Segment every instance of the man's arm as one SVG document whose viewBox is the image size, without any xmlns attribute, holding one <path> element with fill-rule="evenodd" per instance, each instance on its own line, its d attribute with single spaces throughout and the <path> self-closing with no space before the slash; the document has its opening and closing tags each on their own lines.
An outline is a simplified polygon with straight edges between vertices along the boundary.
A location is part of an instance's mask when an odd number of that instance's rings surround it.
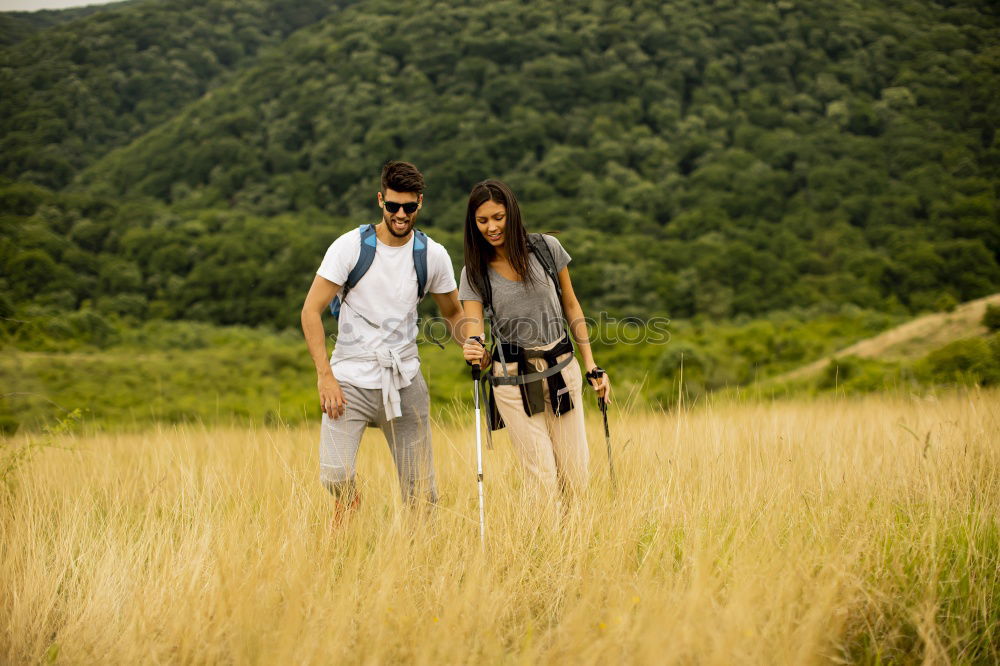
<svg viewBox="0 0 1000 666">
<path fill-rule="evenodd" d="M 330 418 L 337 418 L 342 415 L 346 406 L 346 400 L 339 384 L 334 376 L 327 357 L 325 332 L 321 317 L 323 312 L 340 290 L 341 286 L 317 275 L 314 279 L 301 311 L 301 323 L 304 336 L 317 373 L 317 384 L 321 408 Z"/>
<path fill-rule="evenodd" d="M 446 320 L 450 336 L 458 345 L 464 344 L 463 329 L 464 317 L 462 307 L 458 299 L 458 294 L 457 290 L 452 290 L 451 292 L 438 294 L 437 292 L 431 294 L 437 305 L 443 318 Z"/>
</svg>

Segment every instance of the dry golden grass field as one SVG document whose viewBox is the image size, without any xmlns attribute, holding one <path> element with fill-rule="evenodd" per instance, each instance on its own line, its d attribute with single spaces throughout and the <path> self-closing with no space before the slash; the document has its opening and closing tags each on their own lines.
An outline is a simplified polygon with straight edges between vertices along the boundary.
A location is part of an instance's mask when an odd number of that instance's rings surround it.
<svg viewBox="0 0 1000 666">
<path fill-rule="evenodd" d="M 703 405 L 681 414 L 611 412 L 619 488 L 612 493 L 599 421 L 591 413 L 592 486 L 589 495 L 567 509 L 558 530 L 539 524 L 536 512 L 520 503 L 519 470 L 504 436 L 486 456 L 487 544 L 479 549 L 473 424 L 434 428 L 441 503 L 431 512 L 400 507 L 389 455 L 378 431 L 368 431 L 358 463 L 364 501 L 357 517 L 337 531 L 330 528 L 331 501 L 318 481 L 317 428 L 239 430 L 172 427 L 131 434 L 64 434 L 4 441 L 4 455 L 43 442 L 9 474 L 0 490 L 0 663 L 470 664 L 475 663 L 634 664 L 995 663 L 1000 659 L 1000 392 L 972 391 L 929 398 L 876 397 L 805 402 Z"/>
</svg>

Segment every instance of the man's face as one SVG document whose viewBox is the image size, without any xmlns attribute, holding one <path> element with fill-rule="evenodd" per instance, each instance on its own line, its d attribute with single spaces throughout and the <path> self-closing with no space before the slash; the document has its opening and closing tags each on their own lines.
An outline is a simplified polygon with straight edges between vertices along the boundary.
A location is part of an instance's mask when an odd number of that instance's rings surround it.
<svg viewBox="0 0 1000 666">
<path fill-rule="evenodd" d="M 404 238 L 410 234 L 422 203 L 422 195 L 412 192 L 399 192 L 386 187 L 386 193 L 378 192 L 378 201 L 386 227 L 393 236 Z M 411 208 L 411 212 L 407 213 L 406 208 Z M 395 213 L 390 210 L 396 208 Z"/>
</svg>

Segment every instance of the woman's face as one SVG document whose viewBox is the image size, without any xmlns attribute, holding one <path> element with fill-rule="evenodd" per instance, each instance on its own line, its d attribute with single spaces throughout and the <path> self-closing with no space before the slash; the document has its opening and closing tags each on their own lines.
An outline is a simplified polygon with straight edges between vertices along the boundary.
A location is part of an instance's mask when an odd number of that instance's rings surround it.
<svg viewBox="0 0 1000 666">
<path fill-rule="evenodd" d="M 504 233 L 506 221 L 506 210 L 504 205 L 493 201 L 486 201 L 475 210 L 475 221 L 480 232 L 490 245 L 494 247 L 502 246 L 504 242 Z"/>
</svg>

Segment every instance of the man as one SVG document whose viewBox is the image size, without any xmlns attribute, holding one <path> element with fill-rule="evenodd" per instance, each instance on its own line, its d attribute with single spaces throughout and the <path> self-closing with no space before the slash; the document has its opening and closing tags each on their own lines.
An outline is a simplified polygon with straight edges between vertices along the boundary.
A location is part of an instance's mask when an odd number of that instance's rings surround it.
<svg viewBox="0 0 1000 666">
<path fill-rule="evenodd" d="M 423 199 L 424 179 L 418 168 L 408 162 L 391 161 L 384 165 L 377 200 L 382 220 L 371 230 L 365 226 L 338 237 L 328 249 L 300 312 L 303 332 L 318 374 L 318 392 L 323 413 L 320 443 L 320 476 L 324 486 L 335 496 L 335 524 L 357 507 L 360 497 L 355 484 L 355 459 L 363 432 L 368 425 L 379 425 L 391 450 L 404 502 L 413 503 L 423 500 L 433 504 L 437 499 L 428 415 L 430 395 L 422 377 L 416 343 L 419 272 L 426 261 L 425 292 L 432 295 L 453 336 L 460 333 L 461 311 L 451 261 L 444 247 L 413 230 Z M 337 342 L 328 362 L 321 315 L 337 295 L 341 295 Z M 363 241 L 375 247 L 374 259 L 353 288 L 342 289 L 353 269 L 359 268 Z M 420 259 L 417 251 L 426 241 L 426 260 Z"/>
</svg>

